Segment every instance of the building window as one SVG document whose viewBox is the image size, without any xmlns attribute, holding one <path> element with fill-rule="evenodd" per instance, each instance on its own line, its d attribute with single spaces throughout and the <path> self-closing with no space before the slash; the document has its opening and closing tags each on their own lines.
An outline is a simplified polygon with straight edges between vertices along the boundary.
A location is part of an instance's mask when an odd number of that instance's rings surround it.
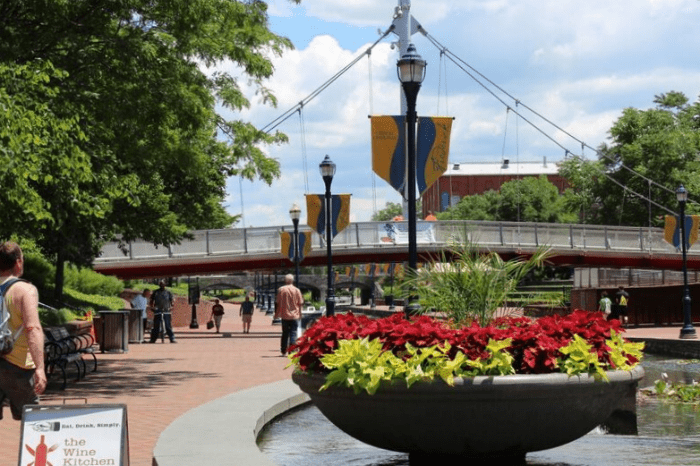
<svg viewBox="0 0 700 466">
<path fill-rule="evenodd" d="M 449 207 L 449 193 L 444 191 L 441 195 L 441 202 L 440 211 L 443 212 Z"/>
</svg>

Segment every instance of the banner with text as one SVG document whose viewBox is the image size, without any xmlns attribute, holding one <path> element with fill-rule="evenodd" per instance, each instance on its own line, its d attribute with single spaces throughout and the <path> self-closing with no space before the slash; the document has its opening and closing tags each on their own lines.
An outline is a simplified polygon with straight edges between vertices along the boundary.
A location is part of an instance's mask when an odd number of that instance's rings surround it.
<svg viewBox="0 0 700 466">
<path fill-rule="evenodd" d="M 406 150 L 405 123 L 405 116 L 371 116 L 372 162 L 373 171 L 380 177 L 386 181 L 405 198 L 407 154 Z M 418 185 L 418 192 L 422 195 L 447 169 L 448 164 L 452 117 L 419 117 L 416 138 L 416 181 Z"/>
<path fill-rule="evenodd" d="M 409 235 L 407 222 L 393 222 L 380 225 L 378 229 L 381 241 L 386 242 L 390 242 L 396 244 L 408 244 L 408 235 Z M 419 221 L 416 225 L 416 239 L 417 243 L 435 243 L 435 231 L 433 222 L 425 222 Z"/>
<path fill-rule="evenodd" d="M 406 175 L 405 116 L 371 116 L 372 164 L 373 171 L 381 178 L 388 182 L 394 189 L 403 195 Z"/>
<path fill-rule="evenodd" d="M 30 465 L 41 466 L 52 464 L 56 466 L 105 465 L 110 466 L 129 466 L 126 405 L 82 405 L 76 406 L 26 405 L 23 412 L 19 458 L 19 465 L 24 466 Z"/>
<path fill-rule="evenodd" d="M 439 178 L 447 169 L 449 157 L 450 138 L 453 119 L 452 117 L 418 117 L 416 160 L 416 174 L 419 194 L 422 195 L 430 186 L 436 182 Z"/>
</svg>

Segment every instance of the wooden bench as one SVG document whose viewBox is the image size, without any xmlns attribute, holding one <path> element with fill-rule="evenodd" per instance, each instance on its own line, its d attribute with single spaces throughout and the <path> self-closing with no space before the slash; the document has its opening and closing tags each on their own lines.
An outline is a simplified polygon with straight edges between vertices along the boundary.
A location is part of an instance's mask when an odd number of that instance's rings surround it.
<svg viewBox="0 0 700 466">
<path fill-rule="evenodd" d="M 94 364 L 92 372 L 97 371 L 97 359 L 93 349 L 94 339 L 91 334 L 75 335 L 70 335 L 64 327 L 49 327 L 44 329 L 45 338 L 45 364 L 47 374 L 52 373 L 56 368 L 60 368 L 63 379 L 63 384 L 61 388 L 65 389 L 67 382 L 67 374 L 66 370 L 69 365 L 74 364 L 77 370 L 77 381 L 85 376 L 87 371 L 87 365 L 83 356 L 87 354 L 93 357 Z"/>
</svg>

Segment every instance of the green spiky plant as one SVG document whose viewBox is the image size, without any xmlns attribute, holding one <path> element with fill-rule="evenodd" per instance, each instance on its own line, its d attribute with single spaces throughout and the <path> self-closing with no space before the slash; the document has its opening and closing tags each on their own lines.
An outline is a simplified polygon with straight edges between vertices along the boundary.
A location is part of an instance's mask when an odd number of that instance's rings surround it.
<svg viewBox="0 0 700 466">
<path fill-rule="evenodd" d="M 507 298 L 529 271 L 544 264 L 552 252 L 547 248 L 538 248 L 529 258 L 521 257 L 505 261 L 495 252 L 481 253 L 472 244 L 458 244 L 452 246 L 448 254 L 442 254 L 440 258 L 418 271 L 402 285 L 406 292 L 419 295 L 422 313 L 437 311 L 444 314 L 458 325 L 469 325 L 476 320 L 482 325 L 488 325 L 499 307 L 505 306 Z"/>
</svg>

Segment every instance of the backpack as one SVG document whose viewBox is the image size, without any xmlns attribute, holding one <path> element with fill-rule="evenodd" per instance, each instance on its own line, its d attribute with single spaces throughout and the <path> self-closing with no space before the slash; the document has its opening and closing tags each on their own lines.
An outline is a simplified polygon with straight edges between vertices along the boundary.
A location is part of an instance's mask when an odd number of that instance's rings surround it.
<svg viewBox="0 0 700 466">
<path fill-rule="evenodd" d="M 20 279 L 15 278 L 9 280 L 0 286 L 0 355 L 5 355 L 11 352 L 14 347 L 14 343 L 19 336 L 24 326 L 19 327 L 14 334 L 9 327 L 10 313 L 4 296 L 7 290 Z"/>
</svg>

